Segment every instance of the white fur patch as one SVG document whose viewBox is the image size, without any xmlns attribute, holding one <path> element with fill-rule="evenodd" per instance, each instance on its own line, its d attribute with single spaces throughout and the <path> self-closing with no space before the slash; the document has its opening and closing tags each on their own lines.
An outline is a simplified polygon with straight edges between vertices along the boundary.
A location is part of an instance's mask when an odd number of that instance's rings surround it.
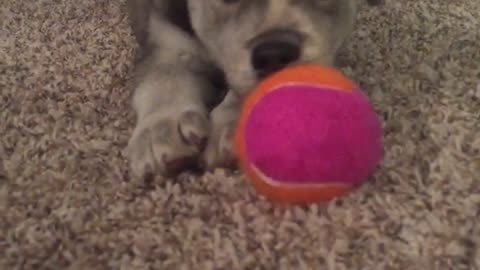
<svg viewBox="0 0 480 270">
<path fill-rule="evenodd" d="M 285 20 L 285 15 L 289 9 L 290 5 L 288 0 L 270 0 L 269 5 L 269 7 L 267 13 L 265 17 L 265 21 L 268 26 L 266 27 L 270 27 L 270 25 L 275 25 L 282 21 L 283 20 Z"/>
</svg>

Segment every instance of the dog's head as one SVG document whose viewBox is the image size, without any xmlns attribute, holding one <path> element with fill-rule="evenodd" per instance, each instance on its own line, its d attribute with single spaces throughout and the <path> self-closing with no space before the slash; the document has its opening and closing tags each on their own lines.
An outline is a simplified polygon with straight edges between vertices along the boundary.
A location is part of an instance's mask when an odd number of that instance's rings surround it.
<svg viewBox="0 0 480 270">
<path fill-rule="evenodd" d="M 194 30 L 213 58 L 224 71 L 232 89 L 243 95 L 247 93 L 262 78 L 291 64 L 304 63 L 311 63 L 332 64 L 336 53 L 351 30 L 353 25 L 356 0 L 189 0 L 188 5 L 191 22 Z"/>
</svg>

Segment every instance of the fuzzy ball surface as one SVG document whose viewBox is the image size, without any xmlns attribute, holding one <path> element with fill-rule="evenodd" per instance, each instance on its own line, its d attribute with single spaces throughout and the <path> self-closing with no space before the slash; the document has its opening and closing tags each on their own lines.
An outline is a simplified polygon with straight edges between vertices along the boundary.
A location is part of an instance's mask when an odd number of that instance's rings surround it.
<svg viewBox="0 0 480 270">
<path fill-rule="evenodd" d="M 379 147 L 381 130 L 377 119 L 366 97 L 359 91 L 347 92 L 334 89 L 307 85 L 289 85 L 269 93 L 258 102 L 251 112 L 246 126 L 245 137 L 247 148 L 247 154 L 251 163 L 269 177 L 281 182 L 302 184 L 313 182 L 358 184 L 368 177 L 377 164 L 381 152 Z"/>
</svg>

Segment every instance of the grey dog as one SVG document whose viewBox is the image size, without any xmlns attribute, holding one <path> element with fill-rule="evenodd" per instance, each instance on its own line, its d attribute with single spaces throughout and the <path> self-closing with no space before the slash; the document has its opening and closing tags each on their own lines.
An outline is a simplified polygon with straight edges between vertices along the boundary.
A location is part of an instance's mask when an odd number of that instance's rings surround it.
<svg viewBox="0 0 480 270">
<path fill-rule="evenodd" d="M 353 29 L 358 0 L 127 0 L 127 8 L 133 32 L 141 48 L 133 79 L 134 94 L 133 107 L 137 116 L 137 123 L 126 150 L 134 177 L 144 178 L 155 174 L 168 175 L 177 173 L 197 163 L 201 163 L 207 169 L 235 166 L 231 141 L 243 99 L 259 81 L 276 71 L 293 64 L 310 63 L 332 65 L 339 50 Z"/>
</svg>

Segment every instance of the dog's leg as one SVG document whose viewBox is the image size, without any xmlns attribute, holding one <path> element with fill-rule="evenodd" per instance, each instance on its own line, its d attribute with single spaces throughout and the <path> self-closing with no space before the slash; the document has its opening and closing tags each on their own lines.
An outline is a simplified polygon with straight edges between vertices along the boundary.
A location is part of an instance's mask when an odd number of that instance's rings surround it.
<svg viewBox="0 0 480 270">
<path fill-rule="evenodd" d="M 237 124 L 241 108 L 241 99 L 236 95 L 234 91 L 229 91 L 221 104 L 214 109 L 210 115 L 211 123 L 210 135 L 208 143 L 204 153 L 202 161 L 207 169 L 210 170 L 221 167 L 222 168 L 234 168 L 237 166 L 233 151 L 233 139 Z"/>
<path fill-rule="evenodd" d="M 136 88 L 133 104 L 137 117 L 137 123 L 128 145 L 127 150 L 132 172 L 138 177 L 143 178 L 157 172 L 164 175 L 175 173 L 196 162 L 196 157 L 202 152 L 209 131 L 207 110 L 202 95 L 210 90 L 210 86 L 200 77 L 180 67 L 168 66 L 153 67 L 145 75 L 142 82 Z"/>
<path fill-rule="evenodd" d="M 152 46 L 152 51 L 137 67 L 134 85 L 135 90 L 133 101 L 133 106 L 137 116 L 137 123 L 129 142 L 126 151 L 134 176 L 143 179 L 154 174 L 168 175 L 183 171 L 187 166 L 196 164 L 206 142 L 209 130 L 207 105 L 214 92 L 213 87 L 206 74 L 208 66 L 201 55 L 205 54 L 195 41 L 166 23 L 152 19 L 149 33 Z"/>
</svg>

